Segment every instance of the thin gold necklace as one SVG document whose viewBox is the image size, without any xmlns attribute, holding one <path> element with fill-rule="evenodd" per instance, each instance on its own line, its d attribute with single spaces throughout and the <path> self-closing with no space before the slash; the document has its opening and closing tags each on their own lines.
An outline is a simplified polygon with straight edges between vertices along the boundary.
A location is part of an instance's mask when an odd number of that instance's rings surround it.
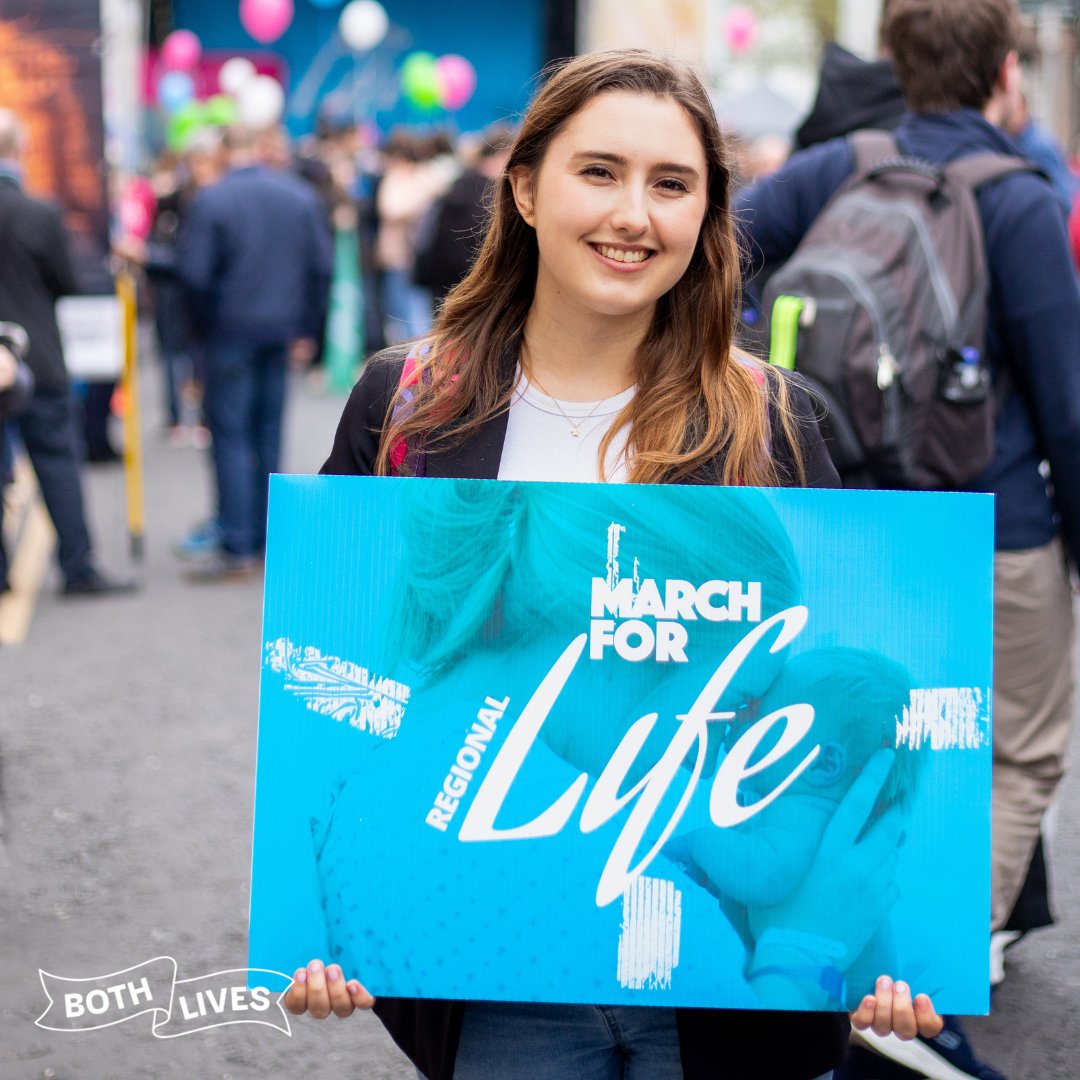
<svg viewBox="0 0 1080 1080">
<path fill-rule="evenodd" d="M 602 398 L 594 403 L 589 412 L 575 422 L 573 418 L 566 412 L 559 400 L 550 394 L 533 374 L 526 373 L 525 376 L 528 382 L 533 385 L 552 401 L 569 426 L 571 438 L 581 438 L 581 430 L 587 421 L 592 418 L 596 411 L 607 399 Z M 520 350 L 527 355 L 529 350 L 524 340 Z"/>
</svg>

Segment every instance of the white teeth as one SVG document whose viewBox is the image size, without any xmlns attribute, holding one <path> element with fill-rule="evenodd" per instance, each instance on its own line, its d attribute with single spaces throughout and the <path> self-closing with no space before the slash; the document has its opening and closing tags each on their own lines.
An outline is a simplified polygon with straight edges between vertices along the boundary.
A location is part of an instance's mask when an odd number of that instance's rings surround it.
<svg viewBox="0 0 1080 1080">
<path fill-rule="evenodd" d="M 643 250 L 629 251 L 601 245 L 597 245 L 598 249 L 603 256 L 619 262 L 638 263 L 643 261 L 651 255 L 651 251 Z"/>
</svg>

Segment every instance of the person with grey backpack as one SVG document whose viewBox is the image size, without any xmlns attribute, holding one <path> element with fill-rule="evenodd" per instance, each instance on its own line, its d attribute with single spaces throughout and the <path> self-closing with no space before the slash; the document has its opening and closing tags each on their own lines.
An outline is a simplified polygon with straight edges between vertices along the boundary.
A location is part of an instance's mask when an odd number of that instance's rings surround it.
<svg viewBox="0 0 1080 1080">
<path fill-rule="evenodd" d="M 835 464 L 849 486 L 992 492 L 996 495 L 994 751 L 991 928 L 1000 929 L 1011 912 L 1036 849 L 1042 818 L 1062 777 L 1072 721 L 1072 600 L 1067 560 L 1080 564 L 1080 302 L 1062 210 L 1048 182 L 1023 161 L 1001 127 L 1020 92 L 1016 0 L 889 0 L 882 36 L 909 109 L 891 141 L 879 134 L 836 139 L 797 153 L 777 175 L 745 191 L 736 210 L 763 314 L 772 318 L 771 359 L 796 369 L 819 391 Z M 867 1035 L 874 1048 L 924 1076 L 1000 1078 L 1001 1073 L 976 1059 L 959 1026 L 952 1022 L 940 1037 L 908 1043 L 902 1060 L 891 1047 Z"/>
</svg>

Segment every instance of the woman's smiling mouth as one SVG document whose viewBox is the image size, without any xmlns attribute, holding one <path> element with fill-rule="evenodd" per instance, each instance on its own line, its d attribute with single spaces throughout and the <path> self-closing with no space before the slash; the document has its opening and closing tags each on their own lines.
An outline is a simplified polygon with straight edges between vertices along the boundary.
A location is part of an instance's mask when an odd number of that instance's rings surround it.
<svg viewBox="0 0 1080 1080">
<path fill-rule="evenodd" d="M 604 263 L 620 270 L 638 269 L 646 263 L 656 252 L 652 249 L 641 247 L 628 248 L 598 243 L 590 243 L 589 245 Z"/>
</svg>

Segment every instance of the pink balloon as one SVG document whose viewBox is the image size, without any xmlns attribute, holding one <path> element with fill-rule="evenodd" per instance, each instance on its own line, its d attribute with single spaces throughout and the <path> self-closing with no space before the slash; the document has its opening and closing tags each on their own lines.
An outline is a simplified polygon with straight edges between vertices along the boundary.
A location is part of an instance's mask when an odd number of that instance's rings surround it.
<svg viewBox="0 0 1080 1080">
<path fill-rule="evenodd" d="M 257 41 L 264 44 L 271 43 L 282 36 L 291 23 L 294 15 L 294 0 L 241 0 L 239 8 L 240 20 L 245 30 Z"/>
<path fill-rule="evenodd" d="M 168 71 L 190 71 L 197 63 L 201 54 L 201 42 L 195 33 L 189 30 L 181 29 L 173 32 L 166 37 L 161 49 L 161 62 Z"/>
<path fill-rule="evenodd" d="M 456 54 L 446 54 L 436 59 L 436 73 L 443 107 L 448 110 L 457 110 L 464 106 L 472 97 L 476 87 L 477 77 L 473 65 L 465 58 Z"/>
<path fill-rule="evenodd" d="M 737 7 L 730 10 L 726 19 L 726 34 L 727 42 L 732 51 L 736 53 L 746 53 L 755 45 L 758 27 L 756 14 L 751 10 L 746 8 Z"/>
</svg>

